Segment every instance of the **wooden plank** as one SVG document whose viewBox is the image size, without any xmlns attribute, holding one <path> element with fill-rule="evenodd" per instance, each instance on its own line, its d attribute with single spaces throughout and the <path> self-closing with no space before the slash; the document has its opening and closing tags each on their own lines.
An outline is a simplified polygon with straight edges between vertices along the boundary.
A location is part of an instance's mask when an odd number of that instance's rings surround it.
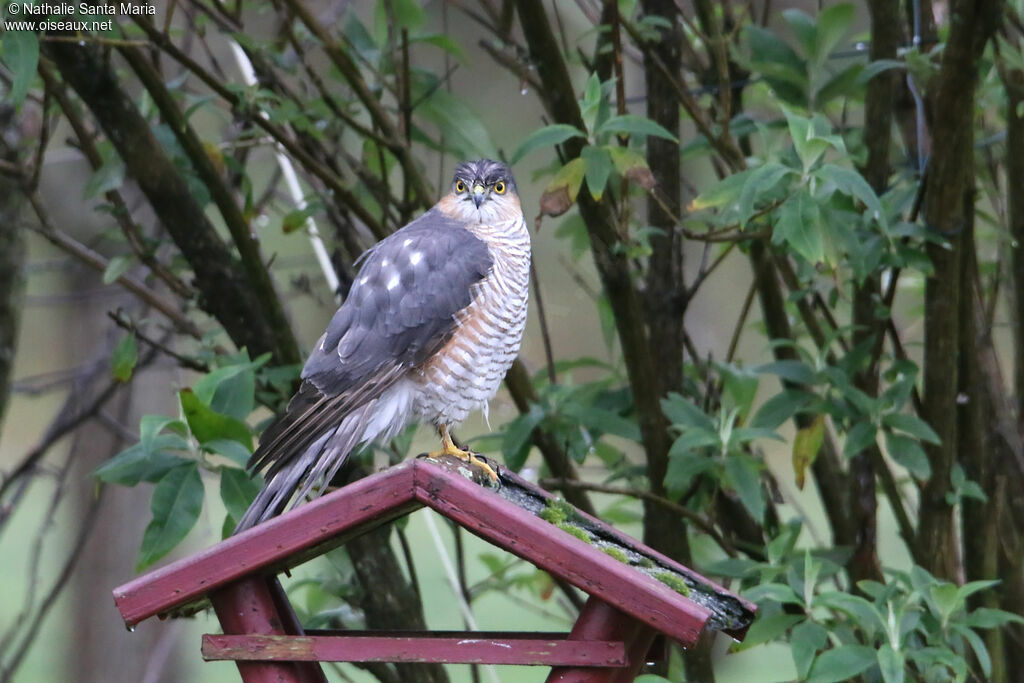
<svg viewBox="0 0 1024 683">
<path fill-rule="evenodd" d="M 224 632 L 231 634 L 259 634 L 286 638 L 288 626 L 279 611 L 273 585 L 267 582 L 277 580 L 253 576 L 229 585 L 211 595 L 211 600 Z M 266 661 L 255 662 L 247 661 L 236 661 L 242 680 L 246 683 L 326 683 L 326 679 L 318 664 L 314 662 Z"/>
<path fill-rule="evenodd" d="M 545 683 L 628 683 L 634 680 L 646 662 L 646 656 L 655 635 L 654 629 L 593 596 L 588 599 L 569 635 L 569 640 L 613 640 L 623 642 L 626 649 L 625 663 L 621 669 L 597 669 L 572 666 L 553 667 Z"/>
<path fill-rule="evenodd" d="M 127 626 L 132 626 L 147 618 L 193 601 L 248 574 L 266 573 L 275 565 L 288 566 L 306 557 L 324 543 L 339 542 L 420 507 L 414 499 L 413 473 L 415 462 L 409 461 L 372 477 L 365 478 L 219 543 L 203 551 L 148 573 L 114 590 L 115 602 Z"/>
<path fill-rule="evenodd" d="M 305 629 L 304 635 L 332 637 L 364 637 L 369 636 L 380 637 L 425 638 L 449 638 L 462 639 L 466 638 L 489 639 L 495 639 L 558 640 L 567 640 L 570 633 L 547 631 L 476 631 L 454 630 L 428 630 L 424 631 L 414 630 L 348 629 Z"/>
<path fill-rule="evenodd" d="M 711 614 L 710 610 L 694 602 L 651 577 L 620 562 L 588 543 L 572 536 L 528 511 L 495 496 L 488 490 L 458 477 L 445 476 L 435 468 L 421 465 L 415 468 L 416 496 L 422 503 L 461 525 L 474 534 L 528 561 L 676 640 L 686 647 L 691 647 L 697 640 Z"/>
<path fill-rule="evenodd" d="M 428 662 L 460 664 L 620 667 L 625 664 L 625 647 L 623 642 L 556 639 L 496 638 L 479 638 L 480 634 L 469 632 L 457 637 L 335 636 L 203 635 L 202 653 L 205 660 L 383 662 L 409 663 Z"/>
</svg>

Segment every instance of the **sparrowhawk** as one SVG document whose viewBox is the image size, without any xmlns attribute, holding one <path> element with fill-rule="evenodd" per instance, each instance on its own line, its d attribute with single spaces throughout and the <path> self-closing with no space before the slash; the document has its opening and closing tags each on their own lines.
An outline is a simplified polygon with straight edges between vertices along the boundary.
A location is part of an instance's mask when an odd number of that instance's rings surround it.
<svg viewBox="0 0 1024 683">
<path fill-rule="evenodd" d="M 430 423 L 438 429 L 443 452 L 471 460 L 472 455 L 455 447 L 449 432 L 476 409 L 484 411 L 517 354 L 526 322 L 530 264 L 530 239 L 513 178 L 507 166 L 494 160 L 461 163 L 456 169 L 449 193 L 427 212 L 371 248 L 356 263 L 361 264 L 350 291 L 304 366 L 301 385 L 284 414 L 265 431 L 248 465 L 254 471 L 265 470 L 265 485 L 237 525 L 236 533 L 264 521 L 331 480 L 353 450 L 376 440 L 388 440 L 412 422 Z"/>
</svg>

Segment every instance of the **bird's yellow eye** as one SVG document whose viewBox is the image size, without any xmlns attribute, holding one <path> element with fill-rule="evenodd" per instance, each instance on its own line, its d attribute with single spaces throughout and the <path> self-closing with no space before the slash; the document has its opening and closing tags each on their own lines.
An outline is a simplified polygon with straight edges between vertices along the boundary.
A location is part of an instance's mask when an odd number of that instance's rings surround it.
<svg viewBox="0 0 1024 683">
<path fill-rule="evenodd" d="M 498 195 L 504 194 L 506 190 L 506 186 L 504 182 L 500 181 L 494 185 L 494 190 Z"/>
<path fill-rule="evenodd" d="M 455 188 L 457 193 L 465 192 L 466 188 L 465 184 L 461 179 L 456 182 Z"/>
</svg>

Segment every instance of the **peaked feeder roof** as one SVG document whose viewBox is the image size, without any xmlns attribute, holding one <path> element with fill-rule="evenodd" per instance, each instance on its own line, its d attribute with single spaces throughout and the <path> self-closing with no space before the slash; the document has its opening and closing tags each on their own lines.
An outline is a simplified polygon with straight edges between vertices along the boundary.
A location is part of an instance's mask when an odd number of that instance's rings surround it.
<svg viewBox="0 0 1024 683">
<path fill-rule="evenodd" d="M 129 628 L 150 616 L 166 616 L 211 595 L 226 633 L 252 633 L 242 624 L 229 628 L 217 599 L 248 578 L 273 576 L 421 507 L 429 507 L 486 540 L 591 595 L 591 602 L 599 602 L 690 648 L 705 630 L 718 630 L 742 640 L 757 607 L 685 567 L 504 469 L 497 491 L 477 483 L 475 472 L 456 459 L 428 460 L 421 458 L 407 461 L 346 486 L 193 555 L 154 570 L 114 590 L 114 599 Z M 231 641 L 239 636 L 205 636 L 204 655 L 209 659 L 288 659 L 357 661 L 339 639 L 328 636 L 304 637 L 301 643 L 291 642 L 281 651 L 253 654 L 269 642 Z M 502 663 L 501 642 L 492 658 L 480 653 L 479 641 L 462 640 L 449 643 L 475 645 L 476 661 Z M 381 656 L 375 661 L 411 661 L 407 658 Z M 412 661 L 465 661 L 451 657 L 439 659 L 419 658 Z M 415 649 L 417 642 L 392 647 L 392 656 L 403 647 Z M 283 594 L 279 588 L 273 602 L 279 607 Z M 263 680 L 247 677 L 241 661 L 239 666 L 245 680 Z M 302 633 L 300 625 L 282 632 Z M 386 639 L 374 639 L 388 651 Z M 552 656 L 534 663 L 553 663 Z M 419 647 L 431 639 L 419 639 Z M 226 647 L 228 654 L 215 652 Z"/>
</svg>

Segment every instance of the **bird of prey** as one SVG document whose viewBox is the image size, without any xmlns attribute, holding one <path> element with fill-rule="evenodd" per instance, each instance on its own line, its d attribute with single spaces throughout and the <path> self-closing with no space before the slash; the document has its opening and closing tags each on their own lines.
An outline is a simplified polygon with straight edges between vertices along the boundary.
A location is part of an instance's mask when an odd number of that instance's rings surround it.
<svg viewBox="0 0 1024 683">
<path fill-rule="evenodd" d="M 266 484 L 237 525 L 236 533 L 260 523 L 304 499 L 316 487 L 322 490 L 354 450 L 376 440 L 388 440 L 412 422 L 430 423 L 439 431 L 442 451 L 482 465 L 493 479 L 494 470 L 454 444 L 449 433 L 475 409 L 484 411 L 517 354 L 526 322 L 530 264 L 530 240 L 512 172 L 501 162 L 482 160 L 458 165 L 449 191 L 433 208 L 372 247 L 358 259 L 359 271 L 347 296 L 303 368 L 301 386 L 282 416 L 265 431 L 248 465 L 252 471 L 264 470 Z"/>
</svg>

